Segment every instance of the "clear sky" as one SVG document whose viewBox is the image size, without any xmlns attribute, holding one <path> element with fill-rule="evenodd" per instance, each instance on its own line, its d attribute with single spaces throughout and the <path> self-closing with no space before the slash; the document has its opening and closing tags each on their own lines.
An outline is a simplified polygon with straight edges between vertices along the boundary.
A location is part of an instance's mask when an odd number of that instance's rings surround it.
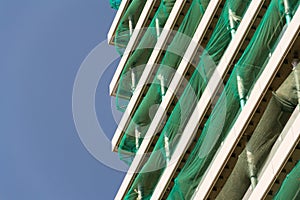
<svg viewBox="0 0 300 200">
<path fill-rule="evenodd" d="M 0 9 L 0 118 L 0 200 L 100 200 L 113 199 L 124 176 L 124 172 L 119 172 L 101 164 L 87 151 L 81 142 L 76 131 L 72 114 L 72 91 L 76 74 L 83 60 L 96 45 L 105 39 L 115 13 L 109 6 L 109 0 L 0 0 Z M 108 92 L 108 84 L 117 65 L 116 61 L 106 72 L 99 85 L 99 91 L 96 96 L 97 104 L 97 113 L 106 113 L 104 117 L 98 116 L 104 127 L 105 132 L 110 139 L 114 133 L 116 126 L 109 109 L 111 102 Z"/>
</svg>

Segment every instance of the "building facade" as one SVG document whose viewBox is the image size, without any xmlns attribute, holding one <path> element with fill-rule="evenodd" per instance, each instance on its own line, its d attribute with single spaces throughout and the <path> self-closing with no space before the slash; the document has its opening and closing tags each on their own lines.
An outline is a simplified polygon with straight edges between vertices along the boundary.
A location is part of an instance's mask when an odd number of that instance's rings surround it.
<svg viewBox="0 0 300 200">
<path fill-rule="evenodd" d="M 300 15 L 299 0 L 131 0 L 116 1 L 111 0 L 112 7 L 119 9 L 108 34 L 108 42 L 115 47 L 122 57 L 110 85 L 110 94 L 116 97 L 116 105 L 124 113 L 112 140 L 112 150 L 118 153 L 121 159 L 130 166 L 115 199 L 258 199 L 300 199 L 300 164 L 297 164 L 300 157 L 300 117 L 299 113 L 300 91 Z"/>
</svg>

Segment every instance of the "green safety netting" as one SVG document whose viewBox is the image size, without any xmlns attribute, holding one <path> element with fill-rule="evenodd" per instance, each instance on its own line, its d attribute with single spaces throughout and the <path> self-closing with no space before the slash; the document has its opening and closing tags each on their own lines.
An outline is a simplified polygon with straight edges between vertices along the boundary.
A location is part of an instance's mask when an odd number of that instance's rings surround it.
<svg viewBox="0 0 300 200">
<path fill-rule="evenodd" d="M 246 101 L 247 97 L 250 93 L 253 86 L 256 80 L 266 64 L 270 56 L 277 44 L 285 24 L 285 13 L 282 1 L 272 0 L 260 24 L 246 49 L 236 65 L 218 101 L 205 125 L 197 142 L 192 152 L 189 156 L 184 166 L 176 178 L 173 188 L 169 195 L 168 199 L 190 199 L 218 149 L 218 148 L 230 130 L 241 109 L 242 102 Z M 289 2 L 292 8 L 294 8 L 298 0 L 294 0 Z M 228 199 L 232 198 L 224 198 Z"/>
<path fill-rule="evenodd" d="M 197 103 L 207 83 L 215 68 L 229 44 L 231 40 L 231 36 L 232 28 L 237 28 L 242 17 L 248 6 L 250 1 L 245 1 L 227 0 L 211 37 L 206 47 L 206 51 L 200 56 L 200 61 L 187 86 L 171 114 L 165 126 L 162 131 L 153 151 L 148 160 L 137 176 L 126 196 L 126 199 L 134 199 L 140 196 L 144 199 L 147 199 L 151 197 L 152 193 L 172 154 L 187 122 Z M 235 27 L 230 27 L 230 18 L 235 22 Z"/>
<path fill-rule="evenodd" d="M 189 10 L 186 15 L 170 45 L 169 45 L 154 79 L 146 95 L 142 100 L 131 121 L 120 143 L 119 148 L 120 155 L 121 159 L 129 161 L 132 159 L 134 154 L 129 154 L 136 152 L 147 130 L 152 119 L 151 113 L 155 113 L 157 106 L 161 101 L 163 93 L 161 87 L 160 81 L 163 80 L 165 85 L 164 89 L 166 90 L 172 77 L 180 62 L 182 58 L 201 19 L 204 13 L 209 1 L 207 0 L 194 0 L 191 5 Z M 139 139 L 135 137 L 135 129 L 137 128 L 141 135 L 140 135 Z"/>
<path fill-rule="evenodd" d="M 276 195 L 275 194 L 274 200 L 299 200 L 300 198 L 300 163 L 299 160 L 297 164 L 287 176 L 281 186 L 280 189 Z"/>
<path fill-rule="evenodd" d="M 122 55 L 124 51 L 124 50 L 128 43 L 131 35 L 131 31 L 134 29 L 137 22 L 139 18 L 144 6 L 145 6 L 146 0 L 132 0 L 129 5 L 121 19 L 116 31 L 114 38 L 115 46 L 118 52 Z"/>
<path fill-rule="evenodd" d="M 300 83 L 300 64 L 295 68 L 281 85 L 273 94 L 271 99 L 261 119 L 251 137 L 246 147 L 240 155 L 238 160 L 230 176 L 216 199 L 240 199 L 242 198 L 252 182 L 252 186 L 256 186 L 257 174 L 261 169 L 271 149 L 284 127 L 293 111 L 298 103 L 298 92 L 300 92 L 297 88 Z"/>
<path fill-rule="evenodd" d="M 122 0 L 110 0 L 110 4 L 111 8 L 118 10 L 116 9 L 118 9 L 120 5 Z"/>
<path fill-rule="evenodd" d="M 145 32 L 141 40 L 136 48 L 130 56 L 123 69 L 120 78 L 118 85 L 116 97 L 116 104 L 118 109 L 125 112 L 126 105 L 123 100 L 125 96 L 125 98 L 130 98 L 138 82 L 140 77 L 151 54 L 156 43 L 161 30 L 160 29 L 164 26 L 169 15 L 173 7 L 175 0 L 162 0 L 160 5 L 155 14 L 149 26 L 140 32 Z M 130 37 L 130 34 L 126 26 L 124 32 L 119 32 L 116 37 L 116 41 L 127 44 Z M 122 41 L 125 35 L 125 42 Z"/>
</svg>

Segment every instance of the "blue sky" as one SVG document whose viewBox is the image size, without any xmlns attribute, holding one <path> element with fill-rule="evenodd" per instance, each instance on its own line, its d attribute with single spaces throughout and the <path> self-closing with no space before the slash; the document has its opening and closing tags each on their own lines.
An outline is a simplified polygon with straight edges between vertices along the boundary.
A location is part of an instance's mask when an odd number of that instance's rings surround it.
<svg viewBox="0 0 300 200">
<path fill-rule="evenodd" d="M 124 176 L 123 172 L 116 171 L 100 163 L 87 151 L 81 142 L 76 131 L 72 115 L 72 90 L 76 74 L 83 60 L 96 45 L 105 39 L 115 13 L 109 6 L 109 0 L 0 0 L 0 9 L 0 114 L 0 200 L 86 200 L 113 199 Z M 116 124 L 110 112 L 111 99 L 108 95 L 108 86 L 117 64 L 115 61 L 109 68 L 100 82 L 96 96 L 98 117 L 108 137 L 111 138 L 116 128 Z M 104 118 L 100 113 L 106 113 Z"/>
</svg>

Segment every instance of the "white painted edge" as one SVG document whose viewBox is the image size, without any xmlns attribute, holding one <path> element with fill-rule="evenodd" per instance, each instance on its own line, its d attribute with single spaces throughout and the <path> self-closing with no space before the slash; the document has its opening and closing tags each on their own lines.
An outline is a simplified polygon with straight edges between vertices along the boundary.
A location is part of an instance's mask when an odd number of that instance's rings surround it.
<svg viewBox="0 0 300 200">
<path fill-rule="evenodd" d="M 120 77 L 125 66 L 131 54 L 131 53 L 137 44 L 138 43 L 138 39 L 141 33 L 142 28 L 146 23 L 151 12 L 153 7 L 155 4 L 157 0 L 148 0 L 145 5 L 141 14 L 128 43 L 126 47 L 125 52 L 122 57 L 120 61 L 112 79 L 109 87 L 110 95 L 115 96 Z M 113 27 L 114 23 L 112 26 Z M 109 35 L 108 38 L 110 37 Z"/>
<path fill-rule="evenodd" d="M 173 93 L 169 91 L 164 98 L 159 110 L 160 112 L 156 114 L 152 122 L 134 159 L 119 189 L 118 194 L 116 198 L 121 199 L 126 193 L 130 187 L 134 177 L 134 172 L 138 172 L 140 166 L 145 153 L 149 147 L 152 141 L 153 136 L 156 132 L 157 128 L 163 117 L 166 110 L 167 105 L 169 105 Z M 210 23 L 213 18 L 216 11 L 218 7 L 221 2 L 217 0 L 212 0 L 209 4 L 198 26 L 192 39 L 192 41 L 188 47 L 186 52 L 183 59 L 180 64 L 178 69 L 179 73 L 175 73 L 178 74 L 177 78 L 174 77 L 171 83 L 171 86 L 174 81 L 176 86 L 178 88 L 180 84 L 179 83 L 183 76 L 183 75 L 187 68 L 188 64 L 192 59 L 194 54 L 197 50 L 197 44 L 201 42 L 208 28 Z"/>
<path fill-rule="evenodd" d="M 118 10 L 117 11 L 117 12 L 111 26 L 109 31 L 107 35 L 108 43 L 109 44 L 113 45 L 113 36 L 114 36 L 118 26 L 120 22 L 128 7 L 130 0 L 122 0 Z"/>
<path fill-rule="evenodd" d="M 242 42 L 257 14 L 257 9 L 258 11 L 265 0 L 259 1 L 252 1 L 247 10 L 244 16 L 248 17 L 243 18 L 237 30 L 233 40 L 230 43 L 219 63 L 208 84 L 195 110 L 197 110 L 192 115 L 185 129 L 177 146 L 169 164 L 160 179 L 156 187 L 151 199 L 160 199 L 162 196 L 171 177 L 174 173 L 184 153 L 187 149 L 193 138 L 200 121 L 204 117 L 211 98 L 217 90 L 222 79 L 226 73 L 228 69 L 230 64 L 233 60 Z"/>
<path fill-rule="evenodd" d="M 291 142 L 291 138 L 287 138 L 291 136 L 289 131 L 291 131 L 291 127 L 296 123 L 300 124 L 300 121 L 296 121 L 297 116 L 299 119 L 300 110 L 299 112 L 299 107 L 298 105 L 292 114 L 288 122 L 285 126 L 282 132 L 276 141 L 264 165 L 259 173 L 258 178 L 258 182 L 263 181 L 264 181 L 262 184 L 269 187 L 270 188 L 274 179 L 277 175 L 276 174 L 272 176 L 268 177 L 267 176 L 268 180 L 264 179 L 262 179 L 264 173 L 271 169 L 269 169 L 269 166 L 273 164 L 274 166 L 274 159 L 273 161 L 274 157 L 276 161 L 276 165 L 281 166 L 283 166 L 283 163 L 278 161 L 274 156 L 283 155 L 282 152 L 278 152 L 278 150 L 282 150 L 280 146 L 285 144 L 283 143 L 285 138 L 286 139 Z M 247 191 L 243 198 L 244 200 L 249 198 L 252 194 L 251 195 L 253 188 L 250 186 Z M 267 194 L 267 191 L 259 191 L 263 193 L 262 194 L 263 197 L 264 195 L 263 194 Z M 291 149 L 287 146 L 283 146 L 287 149 L 285 150 L 289 150 Z M 300 128 L 296 129 L 300 131 Z M 287 157 L 285 160 L 288 159 Z M 263 188 L 266 189 L 268 188 Z"/>
<path fill-rule="evenodd" d="M 294 40 L 297 35 L 300 23 L 295 20 L 290 25 L 286 31 L 283 37 L 280 41 L 270 59 L 263 72 L 254 86 L 250 96 L 231 130 L 227 136 L 223 144 L 220 148 L 213 161 L 210 165 L 202 180 L 199 185 L 195 194 L 195 199 L 204 199 L 208 194 L 216 181 L 220 172 L 225 165 L 227 161 L 228 157 L 233 150 L 237 142 L 242 134 L 245 127 L 248 121 L 251 117 L 256 107 L 263 95 L 266 91 L 270 83 L 278 70 L 279 69 L 284 57 L 290 48 Z M 297 18 L 296 14 L 294 19 L 298 19 Z"/>
<path fill-rule="evenodd" d="M 161 50 L 165 45 L 169 36 L 178 16 L 180 13 L 186 1 L 187 0 L 183 0 L 181 1 L 176 1 L 164 27 L 164 28 L 161 33 L 150 57 L 147 63 L 139 81 L 135 90 L 124 113 L 116 131 L 112 140 L 112 149 L 113 151 L 117 151 L 117 147 L 121 139 L 128 124 L 131 119 L 131 117 L 133 114 L 134 109 L 137 105 L 137 103 L 141 96 L 144 88 L 143 86 L 147 84 L 148 81 L 149 83 L 150 76 L 152 73 L 155 67 L 154 66 L 158 59 L 161 52 Z"/>
</svg>

